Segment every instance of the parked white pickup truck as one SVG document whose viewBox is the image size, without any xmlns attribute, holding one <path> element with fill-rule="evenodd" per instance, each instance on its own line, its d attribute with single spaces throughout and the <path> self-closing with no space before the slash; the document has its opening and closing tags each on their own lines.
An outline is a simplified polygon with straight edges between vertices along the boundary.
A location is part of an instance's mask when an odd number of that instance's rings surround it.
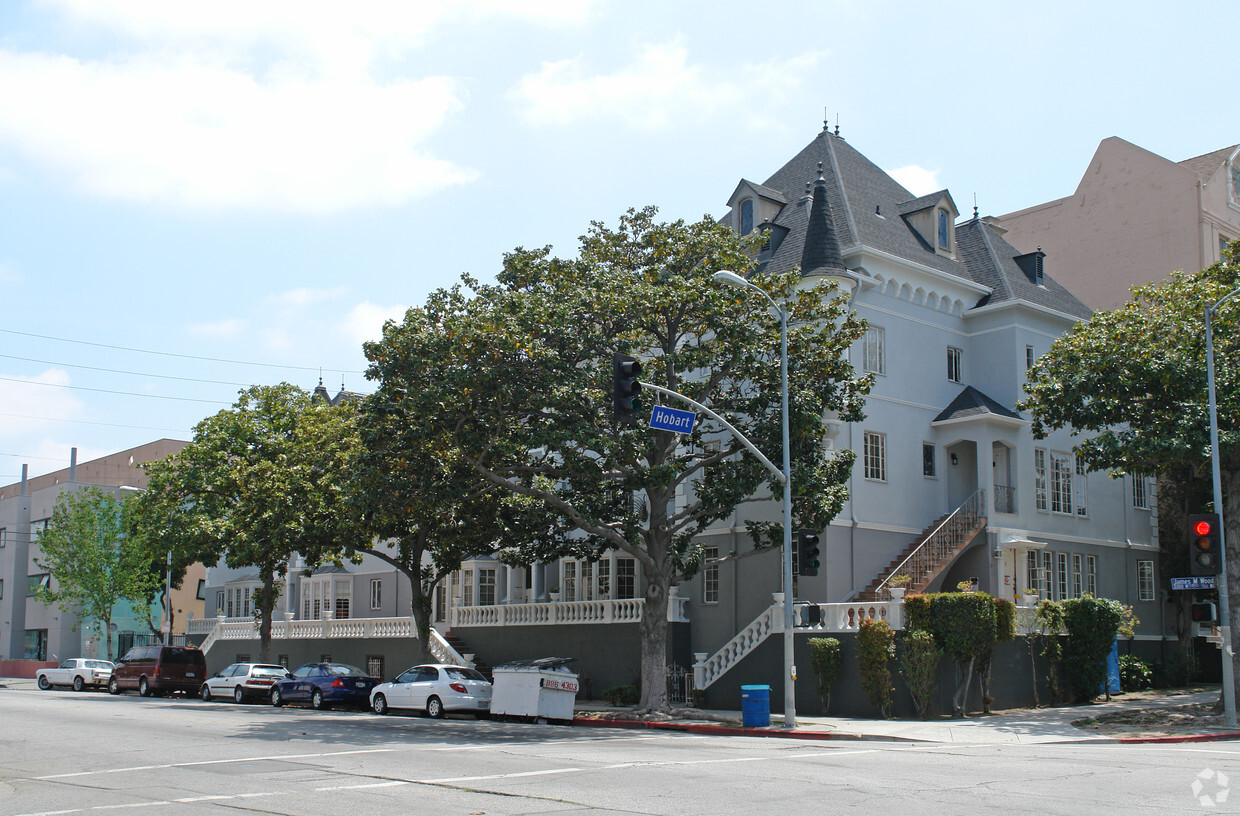
<svg viewBox="0 0 1240 816">
<path fill-rule="evenodd" d="M 104 660 L 81 658 L 66 659 L 58 668 L 39 669 L 36 674 L 37 683 L 40 689 L 46 690 L 55 685 L 72 686 L 74 690 L 81 691 L 88 686 L 102 687 L 107 685 L 111 677 L 114 663 Z"/>
</svg>

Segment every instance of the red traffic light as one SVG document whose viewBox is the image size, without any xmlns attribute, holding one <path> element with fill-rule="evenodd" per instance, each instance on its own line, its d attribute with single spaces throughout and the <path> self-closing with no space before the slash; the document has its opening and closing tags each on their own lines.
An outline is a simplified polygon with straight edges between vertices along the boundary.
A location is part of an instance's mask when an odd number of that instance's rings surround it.
<svg viewBox="0 0 1240 816">
<path fill-rule="evenodd" d="M 1199 536 L 1209 536 L 1213 530 L 1213 526 L 1211 522 L 1207 520 L 1199 520 L 1194 523 L 1193 528 L 1194 533 Z"/>
</svg>

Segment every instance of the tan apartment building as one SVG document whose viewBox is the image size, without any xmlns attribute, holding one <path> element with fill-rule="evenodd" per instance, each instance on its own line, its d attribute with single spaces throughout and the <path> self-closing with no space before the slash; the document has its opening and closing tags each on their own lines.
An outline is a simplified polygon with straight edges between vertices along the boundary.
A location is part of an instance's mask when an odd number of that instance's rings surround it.
<svg viewBox="0 0 1240 816">
<path fill-rule="evenodd" d="M 1003 237 L 1024 254 L 1042 250 L 1055 267 L 1057 280 L 1092 309 L 1114 309 L 1129 299 L 1131 286 L 1159 281 L 1173 270 L 1195 271 L 1217 262 L 1225 244 L 1240 238 L 1240 145 L 1234 145 L 1176 163 L 1115 136 L 1100 143 L 1073 195 L 986 220 L 1006 232 Z"/>
</svg>

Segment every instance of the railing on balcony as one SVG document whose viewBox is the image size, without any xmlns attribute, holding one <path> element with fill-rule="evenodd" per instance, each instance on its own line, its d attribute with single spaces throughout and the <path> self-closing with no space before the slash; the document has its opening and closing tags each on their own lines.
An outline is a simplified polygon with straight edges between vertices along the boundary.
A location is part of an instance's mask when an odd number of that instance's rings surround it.
<svg viewBox="0 0 1240 816">
<path fill-rule="evenodd" d="M 1012 514 L 1016 512 L 1016 490 L 1013 486 L 994 484 L 994 512 Z"/>
<path fill-rule="evenodd" d="M 937 575 L 939 570 L 966 544 L 984 516 L 985 502 L 985 490 L 978 490 L 953 512 L 903 561 L 883 580 L 875 590 L 876 597 L 884 597 L 889 588 L 888 583 L 895 575 L 907 575 L 910 579 L 910 589 L 920 590 Z"/>
<path fill-rule="evenodd" d="M 864 620 L 885 620 L 892 629 L 903 629 L 903 601 L 871 601 L 865 602 L 810 604 L 799 604 L 796 610 L 796 631 L 833 632 L 856 632 Z"/>
<path fill-rule="evenodd" d="M 599 600 L 452 607 L 451 628 L 481 626 L 521 626 L 567 624 L 632 623 L 640 622 L 645 604 L 644 599 L 605 599 Z M 668 620 L 674 622 L 687 621 L 686 607 L 688 599 L 672 594 L 668 608 Z"/>
</svg>

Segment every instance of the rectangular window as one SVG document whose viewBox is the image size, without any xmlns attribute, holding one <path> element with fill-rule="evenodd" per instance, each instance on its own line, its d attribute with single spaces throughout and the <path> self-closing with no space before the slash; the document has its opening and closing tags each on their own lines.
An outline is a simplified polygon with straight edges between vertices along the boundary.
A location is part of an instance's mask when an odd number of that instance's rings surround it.
<svg viewBox="0 0 1240 816">
<path fill-rule="evenodd" d="M 198 579 L 195 597 L 196 600 L 205 600 L 205 579 Z"/>
<path fill-rule="evenodd" d="M 933 479 L 936 475 L 936 450 L 935 445 L 928 443 L 923 443 L 923 476 Z"/>
<path fill-rule="evenodd" d="M 496 601 L 496 589 L 497 569 L 478 569 L 478 604 L 481 606 L 488 606 L 495 605 Z"/>
<path fill-rule="evenodd" d="M 224 598 L 224 591 L 217 591 L 216 596 L 215 614 L 218 615 L 224 614 L 225 605 Z"/>
<path fill-rule="evenodd" d="M 0 599 L 3 599 L 3 593 L 4 583 L 3 579 L 0 579 Z"/>
<path fill-rule="evenodd" d="M 705 547 L 704 553 L 703 584 L 703 603 L 719 603 L 719 565 L 716 561 L 719 557 L 719 550 L 717 546 Z"/>
<path fill-rule="evenodd" d="M 1133 490 L 1132 497 L 1133 507 L 1137 509 L 1143 509 L 1148 510 L 1149 506 L 1146 483 L 1146 476 L 1142 474 L 1132 474 L 1132 486 Z"/>
<path fill-rule="evenodd" d="M 871 326 L 866 331 L 863 342 L 863 371 L 881 374 L 885 374 L 885 333 L 883 328 Z"/>
<path fill-rule="evenodd" d="M 435 619 L 442 622 L 446 620 L 446 588 L 441 585 L 436 587 L 435 594 Z"/>
<path fill-rule="evenodd" d="M 959 348 L 948 347 L 947 352 L 947 376 L 949 381 L 959 383 L 963 382 L 962 369 L 962 352 Z"/>
<path fill-rule="evenodd" d="M 611 595 L 610 570 L 611 566 L 610 560 L 604 559 L 597 564 L 597 575 L 598 597 L 601 599 L 609 599 Z"/>
<path fill-rule="evenodd" d="M 304 598 L 304 604 L 302 620 L 311 620 L 311 601 L 308 596 Z"/>
<path fill-rule="evenodd" d="M 462 570 L 462 602 L 464 606 L 473 606 L 473 570 Z"/>
<path fill-rule="evenodd" d="M 1086 560 L 1085 592 L 1092 597 L 1098 597 L 1097 582 L 1097 557 L 1094 555 L 1087 555 Z"/>
<path fill-rule="evenodd" d="M 1036 359 L 1035 356 L 1034 347 L 1028 344 L 1025 348 L 1025 369 L 1028 370 L 1032 368 Z"/>
<path fill-rule="evenodd" d="M 577 586 L 577 562 L 573 561 L 569 561 L 562 564 L 562 574 L 563 578 L 562 587 L 562 598 L 566 601 L 573 601 L 577 600 L 576 594 Z"/>
<path fill-rule="evenodd" d="M 382 680 L 385 676 L 385 664 L 384 657 L 372 655 L 366 657 L 366 665 L 367 673 L 372 677 Z"/>
<path fill-rule="evenodd" d="M 1087 467 L 1082 457 L 1078 454 L 1074 454 L 1075 478 L 1073 482 L 1075 513 L 1079 516 L 1087 516 Z"/>
<path fill-rule="evenodd" d="M 1083 581 L 1083 557 L 1080 553 L 1072 555 L 1072 597 L 1079 598 L 1082 596 L 1084 590 Z"/>
<path fill-rule="evenodd" d="M 350 616 L 350 598 L 337 598 L 335 601 L 334 618 L 339 619 L 348 619 Z"/>
<path fill-rule="evenodd" d="M 370 609 L 377 610 L 381 609 L 382 603 L 382 579 L 371 579 L 370 584 Z"/>
<path fill-rule="evenodd" d="M 594 574 L 594 566 L 593 562 L 585 561 L 580 562 L 581 578 L 582 600 L 594 600 L 594 586 L 593 582 Z"/>
<path fill-rule="evenodd" d="M 315 598 L 313 602 L 313 620 L 322 620 L 322 604 L 321 599 Z"/>
<path fill-rule="evenodd" d="M 1057 553 L 1057 599 L 1062 600 L 1070 598 L 1069 589 L 1068 553 Z"/>
<path fill-rule="evenodd" d="M 32 596 L 39 587 L 50 588 L 50 574 L 45 573 L 28 576 L 27 579 L 28 589 L 27 594 Z"/>
<path fill-rule="evenodd" d="M 277 659 L 277 663 L 287 669 L 289 665 L 289 655 L 285 654 L 280 654 Z"/>
<path fill-rule="evenodd" d="M 1070 460 L 1067 454 L 1051 452 L 1051 512 L 1070 514 L 1072 510 L 1072 476 Z"/>
<path fill-rule="evenodd" d="M 1046 599 L 1053 599 L 1053 553 L 1042 552 L 1042 569 L 1040 575 L 1040 581 L 1039 588 L 1041 596 Z"/>
<path fill-rule="evenodd" d="M 1031 550 L 1027 552 L 1026 563 L 1026 579 L 1023 585 L 1017 587 L 1018 591 L 1022 591 L 1027 588 L 1038 592 L 1039 584 L 1038 578 L 1039 570 L 1039 556 L 1037 551 Z"/>
<path fill-rule="evenodd" d="M 1036 508 L 1041 511 L 1046 511 L 1048 507 L 1046 460 L 1046 450 L 1041 448 L 1035 448 L 1034 453 L 1035 475 L 1035 498 Z"/>
<path fill-rule="evenodd" d="M 864 475 L 867 480 L 886 481 L 885 440 L 885 435 L 873 432 L 864 432 Z"/>
<path fill-rule="evenodd" d="M 1142 560 L 1137 562 L 1137 574 L 1138 596 L 1138 601 L 1152 601 L 1155 599 L 1154 590 L 1154 583 L 1153 560 Z"/>
<path fill-rule="evenodd" d="M 636 581 L 635 560 L 631 558 L 618 558 L 616 564 L 616 571 L 617 599 L 631 599 L 636 597 Z"/>
<path fill-rule="evenodd" d="M 251 588 L 247 587 L 243 591 L 243 610 L 241 615 L 248 618 L 251 614 Z"/>
<path fill-rule="evenodd" d="M 0 528 L 0 548 L 5 548 L 7 541 L 7 530 L 4 528 Z"/>
</svg>

